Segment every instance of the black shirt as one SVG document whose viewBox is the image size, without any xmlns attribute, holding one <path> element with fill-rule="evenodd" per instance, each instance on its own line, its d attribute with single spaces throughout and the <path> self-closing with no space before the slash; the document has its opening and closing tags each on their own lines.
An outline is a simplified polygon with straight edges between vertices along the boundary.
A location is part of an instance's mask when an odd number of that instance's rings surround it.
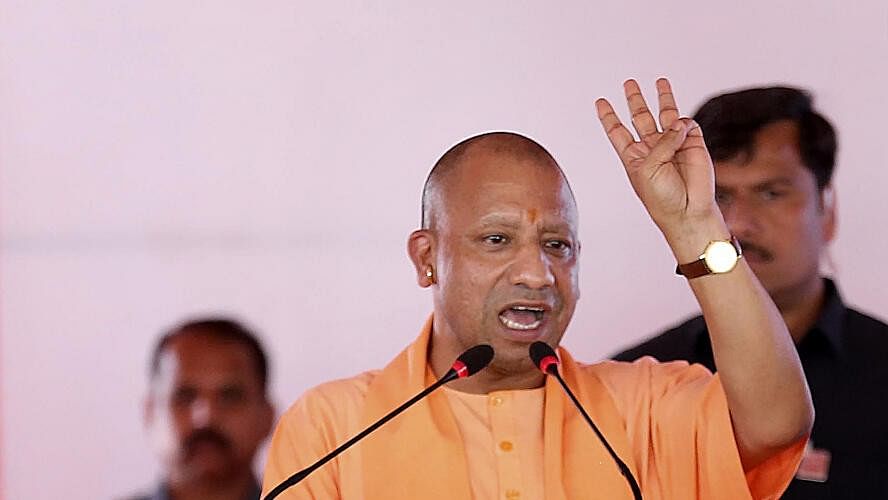
<svg viewBox="0 0 888 500">
<path fill-rule="evenodd" d="M 814 327 L 803 337 L 797 348 L 811 392 L 816 414 L 811 439 L 814 448 L 828 451 L 831 456 L 827 479 L 822 483 L 795 478 L 782 498 L 794 500 L 843 499 L 888 499 L 888 325 L 845 306 L 833 282 L 825 278 L 825 296 L 824 307 Z M 661 361 L 683 360 L 702 364 L 715 372 L 711 343 L 702 316 L 697 316 L 643 343 L 613 356 L 615 360 L 630 361 L 649 354 Z"/>
<path fill-rule="evenodd" d="M 150 494 L 132 496 L 127 498 L 127 500 L 170 500 L 171 496 L 167 485 L 163 484 L 159 484 L 154 492 Z M 244 500 L 260 500 L 261 491 L 258 483 L 254 480 L 253 485 Z"/>
</svg>

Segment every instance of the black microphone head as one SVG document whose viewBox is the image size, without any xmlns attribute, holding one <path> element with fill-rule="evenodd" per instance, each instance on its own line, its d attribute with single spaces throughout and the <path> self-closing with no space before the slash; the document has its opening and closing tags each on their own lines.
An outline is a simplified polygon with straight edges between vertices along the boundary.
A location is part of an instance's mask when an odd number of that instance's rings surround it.
<svg viewBox="0 0 888 500">
<path fill-rule="evenodd" d="M 547 344 L 540 341 L 536 341 L 529 347 L 529 354 L 533 362 L 539 369 L 545 373 L 552 373 L 552 370 L 557 370 L 557 366 L 560 362 L 554 350 Z"/>
<path fill-rule="evenodd" d="M 452 369 L 455 370 L 460 378 L 464 378 L 473 375 L 487 366 L 492 360 L 494 356 L 494 350 L 490 345 L 484 344 L 479 344 L 467 350 L 461 354 L 453 364 Z"/>
</svg>

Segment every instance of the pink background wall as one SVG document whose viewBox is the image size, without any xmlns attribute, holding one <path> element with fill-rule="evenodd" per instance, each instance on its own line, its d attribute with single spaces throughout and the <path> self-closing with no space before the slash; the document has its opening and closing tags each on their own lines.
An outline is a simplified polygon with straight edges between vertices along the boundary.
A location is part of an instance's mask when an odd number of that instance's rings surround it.
<svg viewBox="0 0 888 500">
<path fill-rule="evenodd" d="M 383 364 L 413 338 L 430 309 L 430 294 L 416 287 L 405 249 L 406 235 L 417 226 L 420 187 L 431 164 L 451 143 L 482 130 L 509 129 L 532 135 L 553 151 L 574 185 L 581 211 L 583 297 L 565 342 L 582 359 L 595 360 L 693 312 L 696 307 L 683 280 L 672 275 L 672 256 L 634 197 L 594 115 L 593 99 L 601 95 L 620 101 L 622 79 L 636 76 L 650 92 L 655 76 L 670 75 L 686 114 L 713 92 L 744 85 L 782 82 L 810 87 L 841 133 L 837 187 L 841 218 L 840 237 L 831 252 L 845 297 L 862 308 L 888 317 L 887 270 L 880 264 L 887 254 L 888 161 L 884 127 L 888 108 L 888 5 L 882 0 L 851 2 L 711 2 L 624 2 L 446 2 L 446 7 L 415 2 L 60 2 L 3 0 L 0 21 L 0 340 L 2 391 L 2 492 L 6 499 L 106 499 L 150 484 L 158 470 L 140 425 L 147 353 L 159 331 L 187 315 L 219 311 L 235 314 L 261 330 L 274 359 L 274 395 L 282 409 L 309 386 Z"/>
</svg>

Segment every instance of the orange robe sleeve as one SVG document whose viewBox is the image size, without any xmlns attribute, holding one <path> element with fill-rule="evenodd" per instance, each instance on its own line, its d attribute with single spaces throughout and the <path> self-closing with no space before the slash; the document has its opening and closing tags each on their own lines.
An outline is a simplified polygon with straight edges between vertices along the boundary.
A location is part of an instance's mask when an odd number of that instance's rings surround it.
<svg viewBox="0 0 888 500">
<path fill-rule="evenodd" d="M 619 411 L 623 415 L 633 458 L 640 472 L 645 498 L 738 498 L 769 499 L 779 497 L 793 477 L 803 454 L 806 439 L 802 439 L 744 474 L 737 449 L 725 395 L 719 378 L 700 365 L 689 365 L 685 362 L 659 363 L 647 356 L 633 363 L 606 362 L 592 367 L 608 389 Z"/>
</svg>

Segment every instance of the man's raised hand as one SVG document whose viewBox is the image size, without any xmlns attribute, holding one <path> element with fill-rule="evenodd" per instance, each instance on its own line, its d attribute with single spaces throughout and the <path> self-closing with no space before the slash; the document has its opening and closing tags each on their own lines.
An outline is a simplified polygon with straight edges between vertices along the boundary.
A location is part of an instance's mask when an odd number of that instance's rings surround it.
<svg viewBox="0 0 888 500">
<path fill-rule="evenodd" d="M 609 102 L 603 98 L 596 101 L 597 113 L 607 135 L 623 164 L 634 190 L 655 222 L 667 236 L 690 223 L 711 217 L 719 212 L 714 199 L 714 175 L 712 162 L 704 142 L 701 129 L 693 120 L 680 117 L 669 81 L 662 77 L 656 82 L 659 108 L 659 125 L 647 104 L 636 81 L 630 79 L 624 83 L 624 90 L 638 140 L 623 124 Z"/>
</svg>

